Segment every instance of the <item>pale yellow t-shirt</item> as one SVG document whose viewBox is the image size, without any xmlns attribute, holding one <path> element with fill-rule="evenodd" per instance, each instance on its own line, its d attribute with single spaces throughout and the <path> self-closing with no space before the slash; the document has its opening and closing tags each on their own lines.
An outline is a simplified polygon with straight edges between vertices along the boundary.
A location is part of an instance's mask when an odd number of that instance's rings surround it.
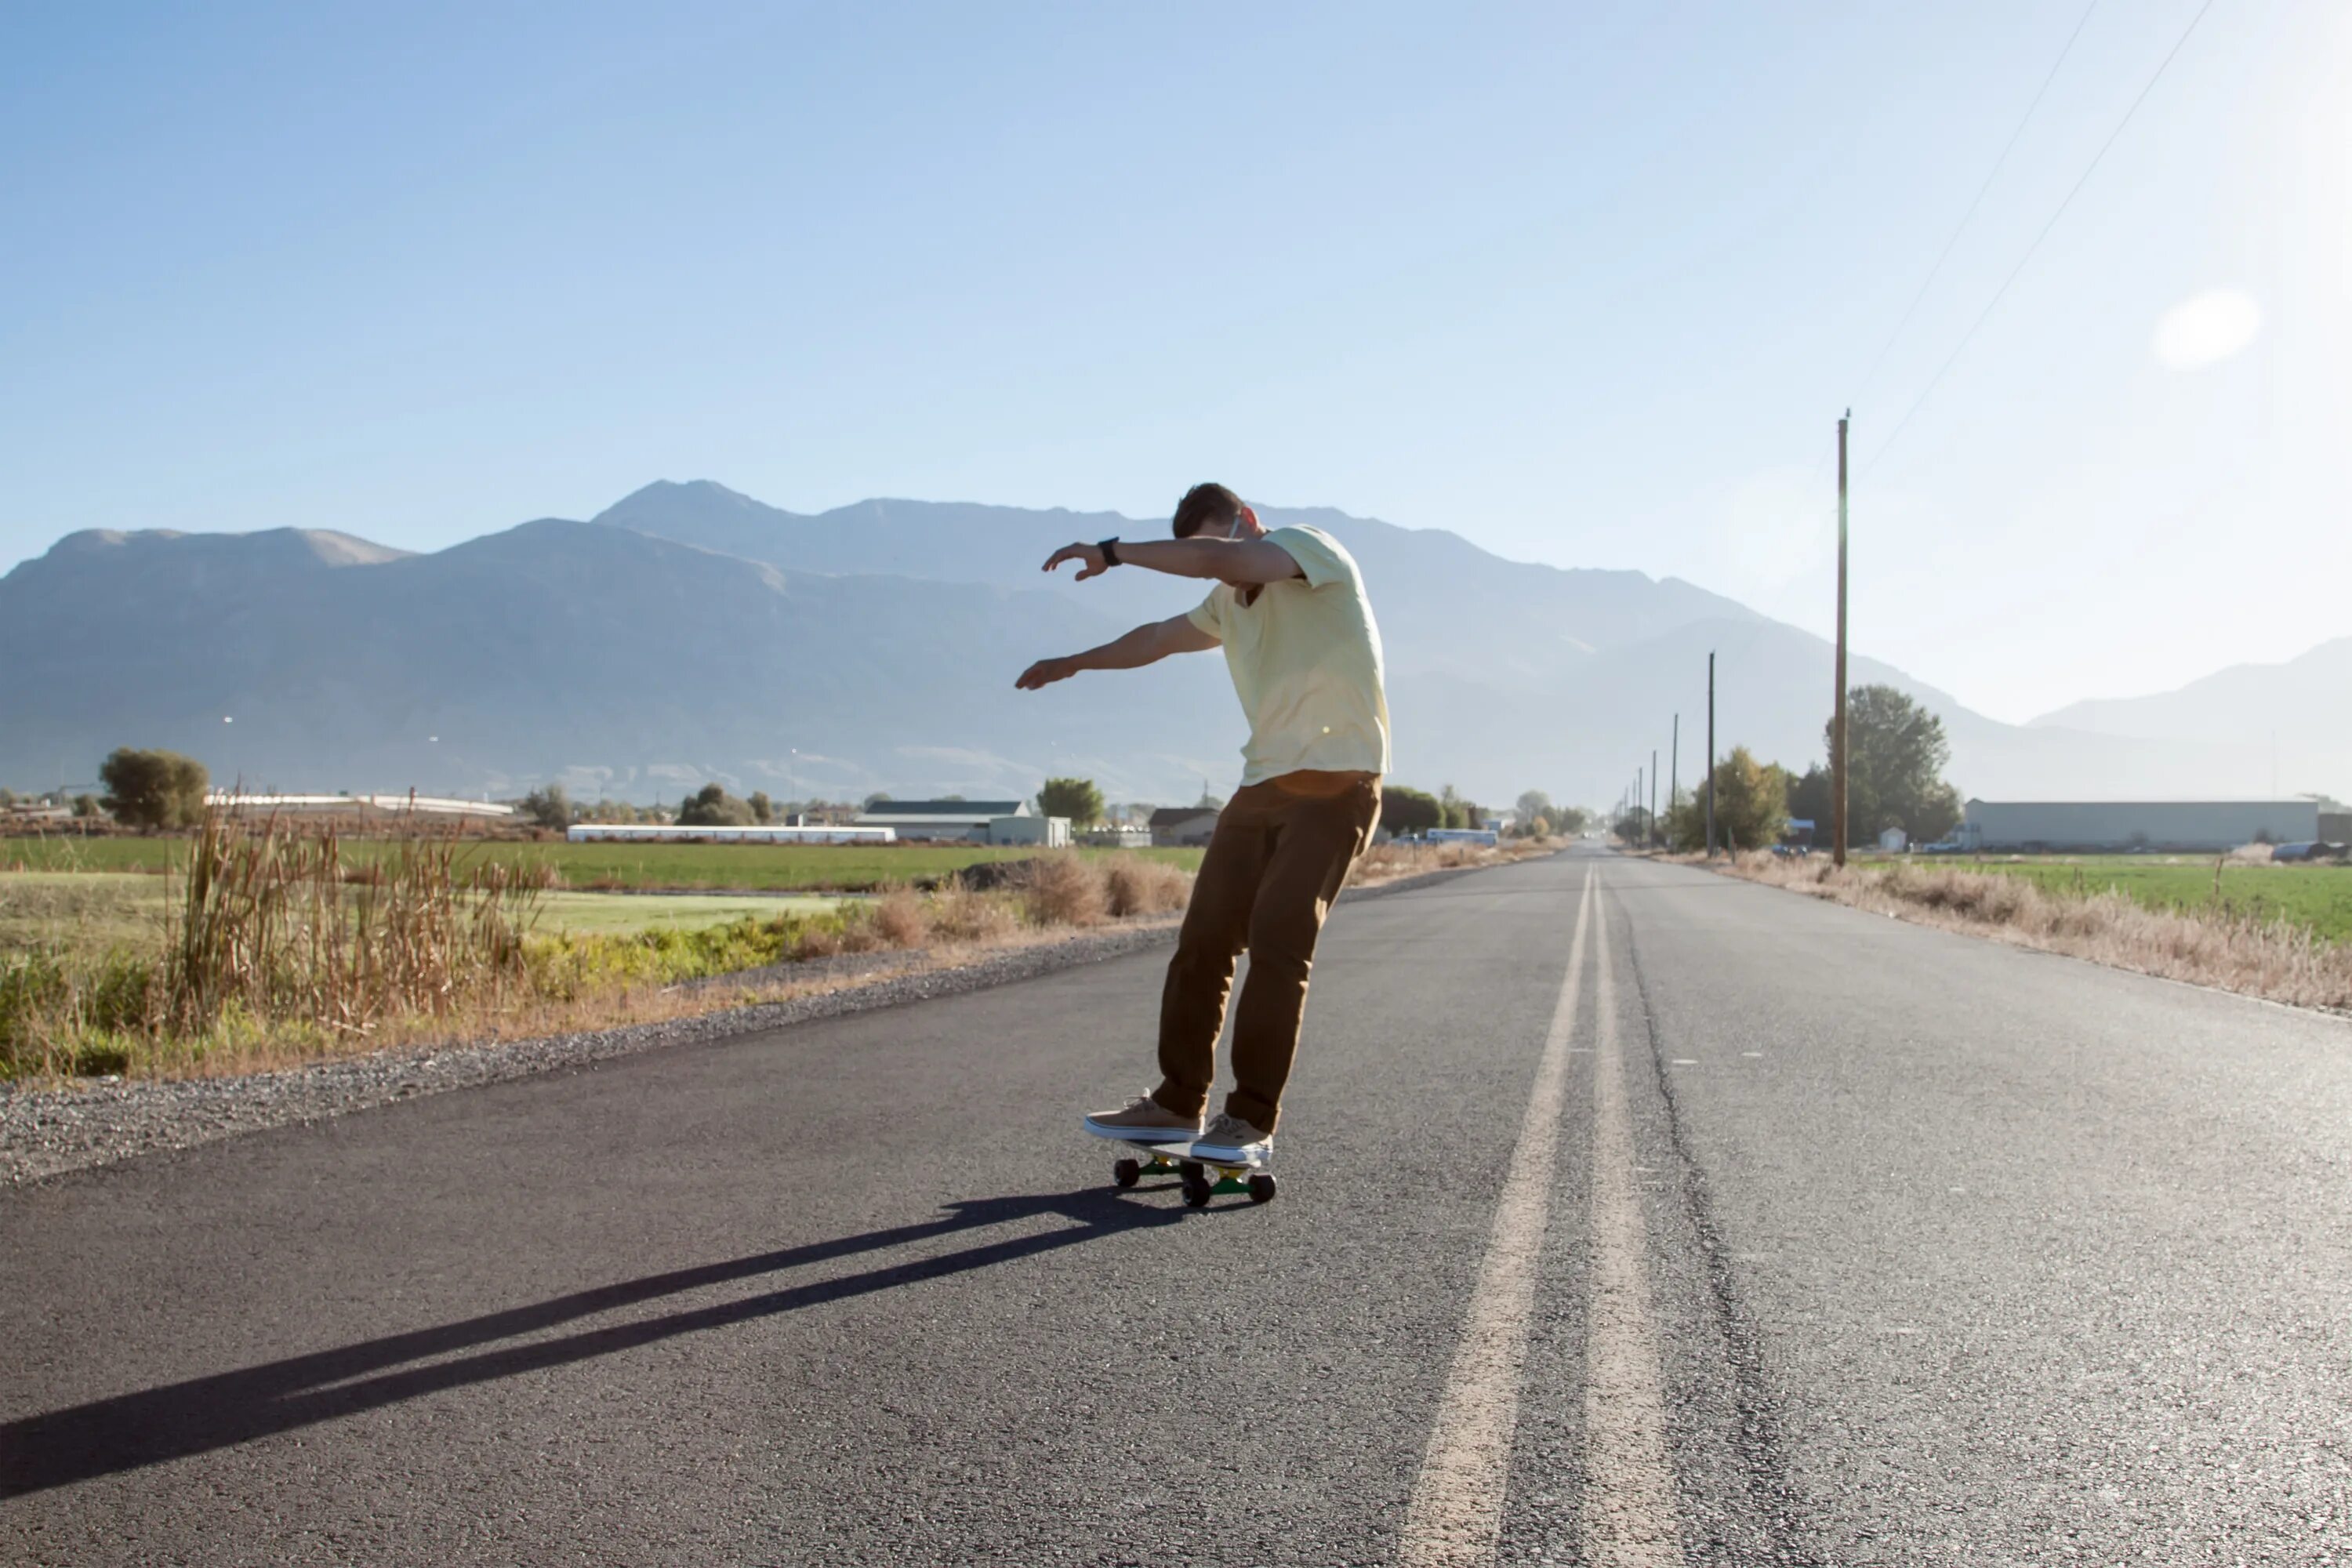
<svg viewBox="0 0 2352 1568">
<path fill-rule="evenodd" d="M 1312 527 L 1285 527 L 1265 536 L 1295 560 L 1304 575 L 1265 585 L 1244 605 L 1240 589 L 1221 583 L 1189 616 L 1192 623 L 1221 643 L 1235 689 L 1252 730 L 1244 750 L 1245 787 L 1297 770 L 1357 771 L 1385 774 L 1390 768 L 1390 725 L 1382 682 L 1383 658 L 1379 632 L 1356 562 L 1335 539 Z"/>
</svg>

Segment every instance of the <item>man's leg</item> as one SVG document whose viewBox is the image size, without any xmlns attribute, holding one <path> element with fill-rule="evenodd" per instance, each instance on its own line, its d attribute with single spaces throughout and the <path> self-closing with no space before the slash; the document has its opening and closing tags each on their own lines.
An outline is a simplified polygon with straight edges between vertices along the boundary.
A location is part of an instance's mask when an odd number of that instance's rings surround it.
<svg viewBox="0 0 2352 1568">
<path fill-rule="evenodd" d="M 1321 925 L 1354 859 L 1366 847 L 1380 813 L 1380 788 L 1377 777 L 1350 781 L 1328 794 L 1288 795 L 1284 803 L 1246 932 L 1251 966 L 1234 1019 L 1234 1060 L 1236 1086 L 1224 1109 L 1265 1132 L 1276 1131 L 1281 1097 L 1295 1058 L 1311 965 Z"/>
<path fill-rule="evenodd" d="M 1214 1048 L 1222 1029 L 1236 958 L 1247 940 L 1251 912 L 1269 855 L 1271 826 L 1262 802 L 1267 785 L 1242 789 L 1222 812 L 1195 879 L 1163 989 L 1158 1054 L 1162 1080 L 1152 1095 L 1165 1109 L 1193 1119 L 1202 1114 L 1214 1079 Z"/>
</svg>

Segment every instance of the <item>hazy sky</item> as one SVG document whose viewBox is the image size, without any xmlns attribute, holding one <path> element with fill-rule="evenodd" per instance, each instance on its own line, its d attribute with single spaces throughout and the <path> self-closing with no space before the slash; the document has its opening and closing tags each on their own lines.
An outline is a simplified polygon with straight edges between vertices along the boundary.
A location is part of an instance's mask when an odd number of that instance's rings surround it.
<svg viewBox="0 0 2352 1568">
<path fill-rule="evenodd" d="M 2283 658 L 2352 627 L 2352 14 L 2336 0 L 2217 0 L 2087 184 L 1898 441 L 1886 441 L 2205 1 L 2108 0 L 2097 5 L 1966 234 L 1874 375 L 1870 368 L 2084 13 L 2084 0 L 1849 5 L 500 6 L 14 6 L 0 21 L 0 570 L 74 528 L 328 526 L 425 549 L 545 514 L 585 516 L 650 479 L 708 477 L 797 510 L 880 494 L 1119 510 L 1155 518 L 1203 476 L 1276 504 L 1320 504 L 1460 532 L 1512 557 L 1677 574 L 1820 631 L 1831 626 L 1834 417 L 1855 407 L 1855 642 L 2000 718 L 2167 687 L 2236 660 Z"/>
</svg>

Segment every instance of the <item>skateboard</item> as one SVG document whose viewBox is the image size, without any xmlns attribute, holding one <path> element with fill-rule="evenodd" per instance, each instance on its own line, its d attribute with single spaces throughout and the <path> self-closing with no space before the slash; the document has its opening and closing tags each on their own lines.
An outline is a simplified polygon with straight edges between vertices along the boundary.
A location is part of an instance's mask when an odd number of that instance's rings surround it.
<svg viewBox="0 0 2352 1568">
<path fill-rule="evenodd" d="M 1122 1189 L 1134 1187 L 1146 1175 L 1175 1173 L 1179 1178 L 1184 1203 L 1193 1208 L 1204 1207 L 1218 1194 L 1246 1194 L 1254 1204 L 1267 1204 L 1276 1195 L 1277 1186 L 1268 1158 L 1240 1159 L 1194 1156 L 1192 1142 L 1149 1143 L 1097 1132 L 1113 1142 L 1134 1143 L 1137 1152 L 1114 1161 L 1113 1180 Z"/>
</svg>

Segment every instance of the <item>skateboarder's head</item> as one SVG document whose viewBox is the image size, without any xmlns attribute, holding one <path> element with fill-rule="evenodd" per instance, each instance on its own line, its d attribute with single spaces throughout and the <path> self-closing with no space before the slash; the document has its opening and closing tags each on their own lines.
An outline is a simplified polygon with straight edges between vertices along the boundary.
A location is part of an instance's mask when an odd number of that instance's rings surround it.
<svg viewBox="0 0 2352 1568">
<path fill-rule="evenodd" d="M 1264 532 L 1254 511 L 1230 488 L 1212 482 L 1196 485 L 1181 499 L 1172 519 L 1172 533 L 1179 539 L 1199 536 L 1245 539 Z"/>
</svg>

